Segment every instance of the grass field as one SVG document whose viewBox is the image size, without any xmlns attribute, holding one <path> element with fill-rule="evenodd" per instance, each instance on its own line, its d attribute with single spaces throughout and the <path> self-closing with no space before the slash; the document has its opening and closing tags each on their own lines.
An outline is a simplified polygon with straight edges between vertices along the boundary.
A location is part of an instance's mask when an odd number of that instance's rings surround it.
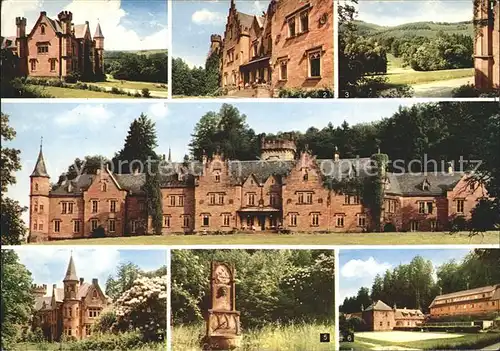
<svg viewBox="0 0 500 351">
<path fill-rule="evenodd" d="M 500 231 L 485 233 L 484 237 L 480 235 L 470 238 L 467 233 L 450 234 L 441 232 L 419 232 L 397 233 L 340 233 L 318 234 L 297 233 L 293 234 L 260 233 L 250 234 L 212 235 L 177 235 L 155 236 L 113 237 L 93 239 L 78 239 L 46 242 L 42 244 L 56 245 L 232 245 L 236 244 L 257 245 L 264 245 L 269 244 L 280 245 L 419 245 L 442 244 L 500 244 Z"/>
<path fill-rule="evenodd" d="M 86 90 L 66 88 L 46 86 L 39 86 L 27 85 L 33 87 L 37 87 L 41 91 L 51 95 L 52 97 L 57 98 L 130 98 L 132 97 L 125 95 L 113 94 L 105 92 L 99 92 Z"/>
<path fill-rule="evenodd" d="M 441 334 L 447 338 L 442 338 L 415 340 L 415 338 L 410 341 L 397 341 L 379 340 L 379 336 L 378 339 L 361 337 L 356 333 L 355 336 L 355 343 L 359 343 L 367 349 L 376 349 L 381 350 L 380 346 L 387 347 L 387 349 L 396 347 L 409 349 L 432 350 L 473 350 L 482 348 L 500 341 L 500 333 L 465 334 L 459 334 L 460 336 L 449 338 L 450 334 L 448 333 L 431 333 L 434 334 Z M 389 332 L 385 334 L 398 333 L 410 333 L 424 336 L 428 333 L 412 332 Z M 342 343 L 342 349 L 346 349 L 344 343 Z M 394 339 L 389 337 L 387 338 L 392 340 Z M 373 333 L 374 335 L 379 333 Z"/>
<path fill-rule="evenodd" d="M 114 79 L 108 75 L 106 82 L 96 82 L 91 84 L 103 87 L 113 87 L 125 89 L 135 89 L 140 92 L 143 88 L 147 88 L 151 91 L 163 91 L 167 92 L 169 90 L 164 82 L 165 87 L 161 87 L 159 83 L 146 82 L 130 81 L 118 80 Z"/>
<path fill-rule="evenodd" d="M 307 324 L 297 324 L 288 326 L 270 325 L 258 330 L 251 330 L 243 331 L 242 343 L 238 351 L 327 351 L 335 349 L 334 331 L 335 325 Z M 200 351 L 199 343 L 205 332 L 205 325 L 174 326 L 172 334 L 172 350 L 177 351 Z M 320 343 L 320 333 L 330 333 L 330 343 Z"/>
<path fill-rule="evenodd" d="M 15 351 L 58 351 L 56 350 L 65 351 L 75 351 L 79 349 L 70 343 L 51 343 L 47 342 L 35 343 L 29 343 L 18 343 L 10 350 Z M 167 346 L 159 343 L 150 343 L 146 345 L 141 347 L 127 350 L 134 351 L 164 351 Z M 117 348 L 114 350 L 122 350 Z"/>
</svg>

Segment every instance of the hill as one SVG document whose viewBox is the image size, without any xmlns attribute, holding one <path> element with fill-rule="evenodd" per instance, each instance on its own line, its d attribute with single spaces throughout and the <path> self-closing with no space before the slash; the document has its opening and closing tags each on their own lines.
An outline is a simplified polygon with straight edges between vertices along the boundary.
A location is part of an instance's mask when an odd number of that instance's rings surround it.
<svg viewBox="0 0 500 351">
<path fill-rule="evenodd" d="M 121 53 L 130 54 L 144 55 L 147 56 L 155 54 L 168 54 L 168 50 L 166 49 L 157 49 L 153 50 L 105 50 L 104 53 L 104 57 L 107 58 L 115 57 Z"/>
<path fill-rule="evenodd" d="M 447 34 L 459 34 L 468 35 L 472 37 L 474 32 L 472 21 L 451 23 L 439 22 L 420 22 L 408 23 L 396 26 L 382 26 L 375 24 L 357 20 L 353 22 L 358 26 L 358 32 L 360 36 L 367 36 L 374 37 L 378 39 L 411 37 L 414 36 L 419 36 L 432 38 L 437 36 L 437 33 L 441 31 Z"/>
</svg>

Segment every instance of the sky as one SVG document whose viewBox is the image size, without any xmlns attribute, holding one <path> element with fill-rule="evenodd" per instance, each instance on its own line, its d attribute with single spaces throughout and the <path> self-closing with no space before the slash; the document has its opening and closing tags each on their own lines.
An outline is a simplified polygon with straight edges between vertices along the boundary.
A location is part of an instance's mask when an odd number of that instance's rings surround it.
<svg viewBox="0 0 500 351">
<path fill-rule="evenodd" d="M 384 26 L 394 26 L 407 23 L 426 21 L 443 22 L 453 22 L 468 21 L 472 20 L 473 12 L 473 0 L 407 0 L 403 1 L 389 0 L 384 1 L 370 0 L 358 0 L 358 15 L 357 19 L 359 20 Z"/>
<path fill-rule="evenodd" d="M 166 250 L 156 249 L 158 250 L 120 250 L 109 247 L 94 249 L 88 249 L 77 247 L 71 249 L 48 247 L 32 247 L 14 248 L 19 257 L 20 261 L 32 274 L 33 282 L 38 285 L 46 284 L 48 288 L 47 296 L 51 296 L 53 284 L 57 284 L 57 287 L 63 288 L 63 280 L 68 266 L 69 260 L 72 254 L 75 265 L 77 276 L 83 278 L 85 282 L 92 282 L 92 278 L 97 278 L 100 286 L 104 291 L 107 278 L 111 275 L 115 275 L 117 266 L 121 263 L 126 263 L 131 262 L 137 265 L 141 269 L 145 271 L 150 271 L 155 270 L 167 264 Z"/>
<path fill-rule="evenodd" d="M 401 264 L 408 264 L 415 256 L 419 255 L 432 262 L 435 270 L 442 264 L 451 260 L 461 261 L 467 254 L 471 250 L 463 249 L 400 249 L 396 250 L 392 249 L 376 249 L 374 250 L 340 250 L 339 255 L 340 276 L 339 277 L 339 289 L 340 303 L 342 303 L 346 297 L 355 296 L 361 287 L 366 287 L 371 288 L 374 279 L 377 274 L 383 275 L 386 270 L 390 270 Z M 437 278 L 434 271 L 434 279 L 438 279 Z"/>
<path fill-rule="evenodd" d="M 65 171 L 75 158 L 83 158 L 88 155 L 101 155 L 111 158 L 122 148 L 131 122 L 143 112 L 155 121 L 158 139 L 157 154 L 167 154 L 170 146 L 173 161 L 182 161 L 185 154 L 189 154 L 188 145 L 195 125 L 201 116 L 210 111 L 218 111 L 223 103 L 218 102 L 196 103 L 173 103 L 157 102 L 123 103 L 118 101 L 111 103 L 17 103 L 1 103 L 1 111 L 10 116 L 10 125 L 18 133 L 13 141 L 2 143 L 2 147 L 11 147 L 21 150 L 21 159 L 22 169 L 15 174 L 18 183 L 8 188 L 7 195 L 25 206 L 29 206 L 30 175 L 34 168 L 38 156 L 41 137 L 43 137 L 43 154 L 51 182 L 57 182 L 59 175 Z M 371 102 L 360 104 L 339 101 L 335 102 L 291 103 L 285 104 L 269 102 L 261 103 L 242 102 L 233 104 L 247 116 L 247 123 L 258 133 L 272 133 L 295 130 L 305 132 L 311 125 L 321 129 L 331 122 L 338 127 L 345 119 L 350 124 L 379 120 L 384 117 L 390 117 L 402 103 L 410 106 L 411 102 L 397 102 L 389 99 L 376 101 L 376 108 L 370 108 Z M 25 213 L 24 218 L 26 222 L 29 216 Z"/>
<path fill-rule="evenodd" d="M 168 48 L 167 5 L 167 0 L 138 1 L 130 0 L 3 0 L 2 4 L 1 31 L 2 36 L 16 36 L 15 17 L 27 17 L 27 32 L 31 31 L 38 18 L 41 11 L 46 11 L 48 16 L 53 19 L 57 19 L 57 14 L 64 10 L 73 12 L 73 23 L 78 24 L 83 24 L 88 20 L 90 24 L 90 35 L 94 35 L 98 23 L 100 23 L 104 38 L 104 47 L 108 50 L 141 50 L 164 49 Z"/>
<path fill-rule="evenodd" d="M 173 35 L 172 44 L 172 56 L 175 58 L 180 57 L 190 66 L 204 66 L 210 45 L 210 38 L 211 34 L 218 34 L 223 37 L 226 22 L 229 12 L 230 4 L 230 0 L 190 1 L 178 1 L 174 0 L 172 3 L 172 31 Z M 251 15 L 261 15 L 264 10 L 265 12 L 270 1 L 235 0 L 237 10 Z"/>
</svg>

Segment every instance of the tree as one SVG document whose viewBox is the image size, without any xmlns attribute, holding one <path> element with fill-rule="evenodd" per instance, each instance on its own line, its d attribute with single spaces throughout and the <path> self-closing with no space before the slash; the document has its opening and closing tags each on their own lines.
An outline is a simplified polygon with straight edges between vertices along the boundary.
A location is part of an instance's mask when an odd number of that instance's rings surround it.
<svg viewBox="0 0 500 351">
<path fill-rule="evenodd" d="M 110 275 L 106 282 L 106 293 L 113 301 L 120 297 L 123 293 L 131 288 L 134 282 L 142 273 L 140 269 L 136 264 L 129 262 L 125 263 L 122 263 L 118 266 L 116 276 L 114 277 Z"/>
<path fill-rule="evenodd" d="M 1 266 L 1 297 L 0 295 L 1 304 L 0 323 L 2 336 L 1 341 L 1 348 L 7 350 L 11 349 L 17 341 L 16 337 L 21 329 L 29 327 L 29 322 L 33 312 L 34 301 L 34 297 L 32 293 L 32 279 L 31 274 L 24 265 L 20 263 L 17 254 L 12 250 L 3 249 L 0 254 Z"/>
<path fill-rule="evenodd" d="M 26 227 L 24 222 L 21 217 L 23 212 L 28 209 L 22 206 L 16 201 L 4 196 L 4 194 L 7 190 L 8 186 L 16 184 L 15 172 L 21 170 L 20 155 L 20 150 L 2 146 L 0 149 L 0 173 L 1 191 L 0 195 L 1 215 L 1 225 L 0 242 L 3 246 L 7 244 L 12 245 L 20 244 L 26 233 Z M 16 134 L 15 130 L 9 126 L 9 116 L 1 112 L 1 123 L 0 128 L 2 144 L 11 141 L 15 138 Z"/>
<path fill-rule="evenodd" d="M 94 155 L 92 156 L 85 156 L 83 160 L 79 158 L 76 158 L 73 163 L 74 164 L 69 165 L 67 171 L 59 176 L 57 184 L 58 186 L 62 184 L 65 180 L 74 180 L 78 175 L 85 174 L 96 174 L 98 169 L 100 169 L 111 162 L 104 156 L 100 155 Z"/>
</svg>

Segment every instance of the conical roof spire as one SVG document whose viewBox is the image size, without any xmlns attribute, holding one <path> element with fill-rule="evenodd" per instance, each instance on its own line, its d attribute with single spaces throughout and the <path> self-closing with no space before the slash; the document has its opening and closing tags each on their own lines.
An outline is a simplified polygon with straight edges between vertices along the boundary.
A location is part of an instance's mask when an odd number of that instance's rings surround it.
<svg viewBox="0 0 500 351">
<path fill-rule="evenodd" d="M 172 162 L 171 155 L 171 149 L 169 146 L 168 158 L 168 162 Z"/>
<path fill-rule="evenodd" d="M 96 29 L 94 36 L 94 40 L 96 38 L 104 38 L 100 25 L 100 23 L 98 23 Z"/>
<path fill-rule="evenodd" d="M 37 161 L 33 171 L 30 177 L 45 177 L 50 178 L 50 177 L 47 172 L 44 160 L 42 149 L 42 144 L 43 138 L 42 136 L 40 145 L 40 149 Z"/>
<path fill-rule="evenodd" d="M 69 281 L 78 281 L 78 278 L 76 272 L 75 265 L 73 260 L 72 253 L 70 259 L 68 266 L 64 280 L 63 279 L 64 282 Z"/>
</svg>

